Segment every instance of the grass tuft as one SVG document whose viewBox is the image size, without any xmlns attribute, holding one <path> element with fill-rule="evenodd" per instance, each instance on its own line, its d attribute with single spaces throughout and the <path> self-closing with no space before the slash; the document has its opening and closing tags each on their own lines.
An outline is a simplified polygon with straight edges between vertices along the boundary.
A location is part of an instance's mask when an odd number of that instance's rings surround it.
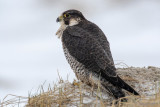
<svg viewBox="0 0 160 107">
<path fill-rule="evenodd" d="M 139 92 L 141 96 L 135 96 L 127 92 L 125 92 L 127 96 L 124 98 L 128 100 L 126 101 L 128 102 L 122 102 L 123 98 L 117 100 L 113 99 L 113 97 L 109 95 L 104 91 L 99 88 L 93 88 L 75 80 L 72 84 L 67 80 L 63 80 L 59 74 L 59 79 L 58 83 L 54 84 L 53 86 L 49 84 L 47 90 L 44 90 L 44 85 L 41 85 L 37 91 L 36 94 L 31 94 L 27 97 L 12 95 L 11 94 L 6 96 L 1 103 L 1 107 L 8 107 L 12 106 L 27 107 L 71 107 L 69 106 L 76 107 L 104 107 L 108 106 L 113 107 L 160 107 L 160 68 L 152 67 L 151 66 L 147 68 L 134 68 L 136 67 L 119 68 L 118 67 L 117 72 L 120 76 L 122 78 L 130 85 Z"/>
</svg>

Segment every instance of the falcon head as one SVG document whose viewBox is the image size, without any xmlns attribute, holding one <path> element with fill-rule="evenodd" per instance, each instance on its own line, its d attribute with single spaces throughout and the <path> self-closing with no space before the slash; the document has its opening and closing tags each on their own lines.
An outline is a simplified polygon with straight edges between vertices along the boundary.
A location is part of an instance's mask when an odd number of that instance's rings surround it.
<svg viewBox="0 0 160 107">
<path fill-rule="evenodd" d="M 73 10 L 68 10 L 62 13 L 62 15 L 58 17 L 56 21 L 61 23 L 61 25 L 64 24 L 65 25 L 72 26 L 77 25 L 80 21 L 85 20 L 85 18 L 81 12 L 77 10 L 75 10 L 71 9 Z"/>
</svg>

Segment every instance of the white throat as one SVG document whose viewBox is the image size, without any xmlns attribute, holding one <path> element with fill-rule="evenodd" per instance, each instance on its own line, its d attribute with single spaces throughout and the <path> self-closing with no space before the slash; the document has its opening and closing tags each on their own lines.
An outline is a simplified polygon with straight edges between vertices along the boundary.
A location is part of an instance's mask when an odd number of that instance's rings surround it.
<svg viewBox="0 0 160 107">
<path fill-rule="evenodd" d="M 76 19 L 70 19 L 69 26 L 73 26 L 78 24 L 80 20 L 78 18 Z"/>
</svg>

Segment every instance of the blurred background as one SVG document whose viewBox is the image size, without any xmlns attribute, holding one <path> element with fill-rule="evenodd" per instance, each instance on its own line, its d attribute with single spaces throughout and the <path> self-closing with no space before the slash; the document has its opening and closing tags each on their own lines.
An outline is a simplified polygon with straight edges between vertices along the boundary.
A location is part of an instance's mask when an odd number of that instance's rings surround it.
<svg viewBox="0 0 160 107">
<path fill-rule="evenodd" d="M 142 67 L 153 66 L 160 67 L 160 0 L 91 0 L 23 0 L 0 0 L 0 97 L 1 101 L 7 94 L 13 94 L 23 96 L 27 96 L 30 91 L 34 92 L 38 89 L 39 85 L 43 84 L 46 80 L 46 84 L 56 82 L 58 78 L 58 71 L 63 79 L 67 79 L 67 75 L 69 75 L 69 81 L 72 81 L 75 77 L 75 76 L 65 58 L 63 53 L 61 41 L 54 35 L 60 26 L 56 21 L 56 18 L 64 11 L 70 9 L 76 9 L 81 11 L 87 19 L 95 23 L 103 30 L 107 37 L 110 43 L 112 53 L 115 63 L 124 62 L 129 66 Z"/>
</svg>

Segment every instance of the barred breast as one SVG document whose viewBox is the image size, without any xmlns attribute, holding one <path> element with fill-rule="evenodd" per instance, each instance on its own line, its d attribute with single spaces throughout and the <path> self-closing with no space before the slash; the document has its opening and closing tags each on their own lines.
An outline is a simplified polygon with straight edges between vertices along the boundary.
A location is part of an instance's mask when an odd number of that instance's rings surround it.
<svg viewBox="0 0 160 107">
<path fill-rule="evenodd" d="M 69 64 L 76 75 L 77 78 L 83 82 L 87 83 L 88 84 L 89 84 L 89 80 L 88 82 L 89 78 L 89 73 L 90 73 L 84 66 L 84 65 L 79 62 L 72 56 L 70 54 L 64 44 L 63 45 L 63 50 L 66 58 Z"/>
</svg>

